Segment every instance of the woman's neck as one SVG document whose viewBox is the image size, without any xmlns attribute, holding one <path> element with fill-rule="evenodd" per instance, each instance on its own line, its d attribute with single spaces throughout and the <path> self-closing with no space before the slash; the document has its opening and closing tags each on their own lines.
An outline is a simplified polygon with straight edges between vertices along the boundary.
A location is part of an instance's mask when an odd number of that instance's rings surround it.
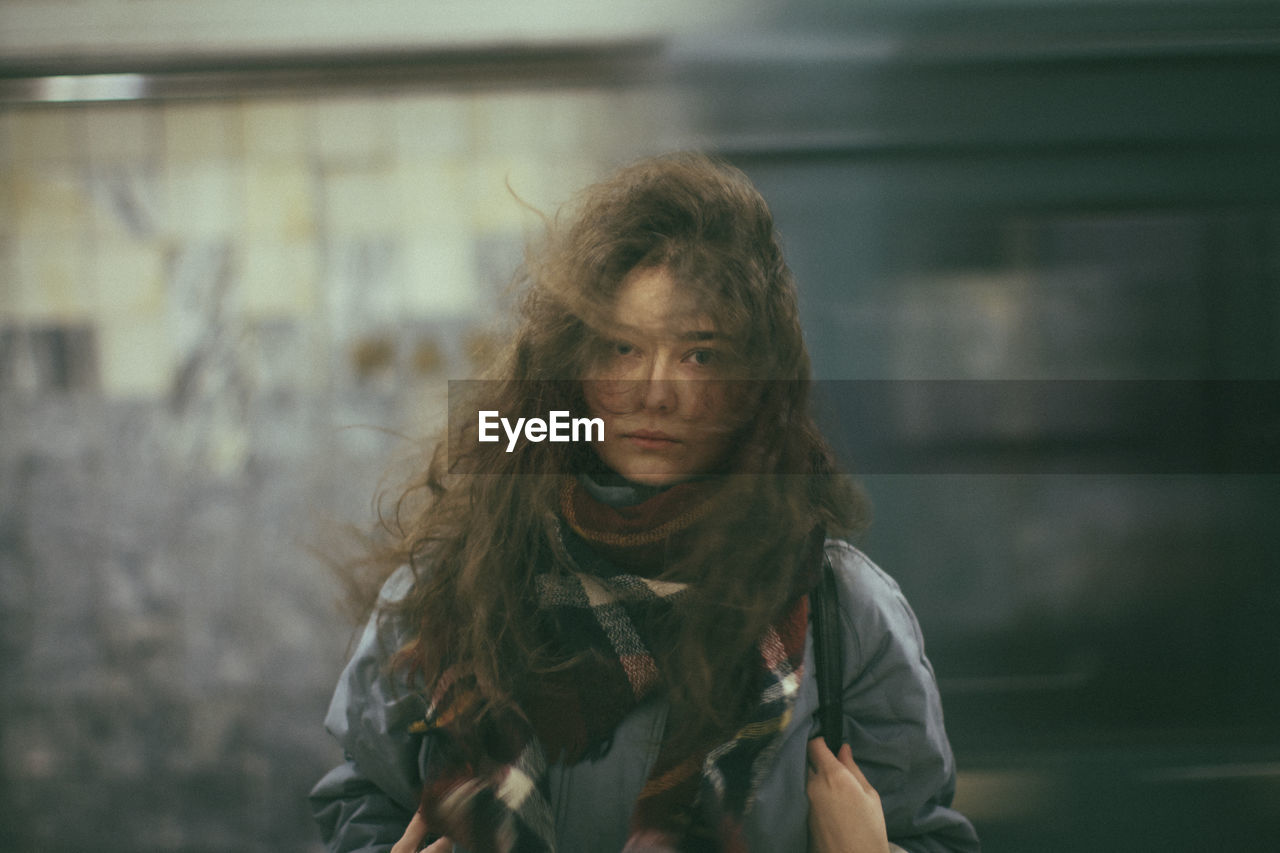
<svg viewBox="0 0 1280 853">
<path fill-rule="evenodd" d="M 616 508 L 635 506 L 647 501 L 668 489 L 671 485 L 655 486 L 636 483 L 628 480 L 610 469 L 602 467 L 600 470 L 579 474 L 578 478 L 587 492 L 596 500 L 603 504 Z"/>
</svg>

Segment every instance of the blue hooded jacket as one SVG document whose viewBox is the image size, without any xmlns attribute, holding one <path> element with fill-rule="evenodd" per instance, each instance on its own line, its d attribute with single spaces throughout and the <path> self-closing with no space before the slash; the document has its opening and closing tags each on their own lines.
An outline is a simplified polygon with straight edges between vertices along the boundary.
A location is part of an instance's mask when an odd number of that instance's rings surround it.
<svg viewBox="0 0 1280 853">
<path fill-rule="evenodd" d="M 945 731 L 937 686 L 916 618 L 896 583 L 849 543 L 829 539 L 825 548 L 836 574 L 843 650 L 845 735 L 857 764 L 880 795 L 891 844 L 913 853 L 980 850 L 970 822 L 950 807 L 955 785 L 955 764 Z M 424 716 L 424 699 L 388 674 L 385 651 L 398 648 L 403 637 L 380 637 L 375 617 L 366 628 L 352 658 L 340 678 L 325 723 L 343 747 L 347 760 L 324 777 L 311 793 L 311 806 L 331 853 L 385 853 L 401 835 L 417 806 L 430 739 L 410 732 L 410 725 Z M 597 760 L 549 767 L 549 795 L 560 853 L 620 851 L 626 841 L 632 809 L 658 752 L 667 706 L 659 699 L 639 705 L 619 726 L 609 751 Z M 811 631 L 806 641 L 804 676 L 794 712 L 773 764 L 743 822 L 750 850 L 804 852 L 808 847 L 807 742 L 819 734 Z M 393 602 L 407 593 L 413 578 L 404 568 L 387 582 L 382 597 Z"/>
</svg>

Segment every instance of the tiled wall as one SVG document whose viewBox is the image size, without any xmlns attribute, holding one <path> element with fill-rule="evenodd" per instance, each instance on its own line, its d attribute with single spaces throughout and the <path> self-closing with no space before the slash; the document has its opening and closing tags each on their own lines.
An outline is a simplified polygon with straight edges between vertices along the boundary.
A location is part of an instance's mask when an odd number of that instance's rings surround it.
<svg viewBox="0 0 1280 853">
<path fill-rule="evenodd" d="M 673 106 L 650 94 L 597 91 L 549 91 L 488 95 L 410 94 L 132 105 L 32 106 L 0 112 L 1 268 L 0 318 L 9 328 L 88 326 L 96 337 L 96 368 L 76 374 L 111 398 L 165 395 L 192 351 L 209 292 L 220 292 L 224 317 L 250 326 L 279 321 L 322 325 L 342 342 L 404 318 L 457 321 L 482 315 L 490 303 L 493 246 L 520 245 L 522 230 L 537 223 L 513 196 L 547 212 L 610 164 L 657 145 L 655 127 L 671 128 Z M 6 374 L 4 387 L 29 387 L 32 379 Z"/>
<path fill-rule="evenodd" d="M 290 851 L 316 848 L 304 792 L 339 755 L 320 723 L 351 632 L 332 607 L 337 591 L 307 545 L 326 546 L 333 523 L 368 519 L 370 498 L 393 455 L 439 417 L 445 379 L 471 375 L 524 242 L 540 224 L 511 194 L 546 212 L 618 162 L 655 150 L 679 132 L 683 115 L 674 96 L 637 89 L 448 94 L 398 93 L 187 102 L 10 107 L 0 112 L 0 676 L 0 850 Z"/>
</svg>

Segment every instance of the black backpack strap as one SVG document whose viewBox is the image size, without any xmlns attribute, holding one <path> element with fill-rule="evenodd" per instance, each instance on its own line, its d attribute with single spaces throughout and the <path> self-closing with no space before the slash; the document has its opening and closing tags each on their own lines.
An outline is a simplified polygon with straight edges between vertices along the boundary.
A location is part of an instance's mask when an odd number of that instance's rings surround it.
<svg viewBox="0 0 1280 853">
<path fill-rule="evenodd" d="M 819 700 L 818 717 L 823 738 L 834 755 L 843 743 L 843 652 L 839 624 L 839 605 L 835 574 L 824 548 L 822 552 L 823 565 L 821 579 L 810 595 L 811 616 L 813 629 L 813 644 Z"/>
</svg>

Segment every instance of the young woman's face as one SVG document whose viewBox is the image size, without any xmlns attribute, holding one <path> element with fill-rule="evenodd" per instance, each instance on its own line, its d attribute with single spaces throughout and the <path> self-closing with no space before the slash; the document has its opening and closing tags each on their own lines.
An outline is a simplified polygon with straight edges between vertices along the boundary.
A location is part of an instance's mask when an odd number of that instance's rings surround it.
<svg viewBox="0 0 1280 853">
<path fill-rule="evenodd" d="M 618 333 L 584 381 L 584 396 L 591 415 L 604 420 L 604 440 L 593 445 L 604 464 L 628 480 L 647 485 L 670 485 L 711 471 L 725 459 L 741 419 L 732 410 L 733 394 L 728 393 L 724 380 L 728 351 L 711 318 L 680 310 L 675 283 L 665 267 L 634 269 L 621 283 L 611 317 Z"/>
</svg>

